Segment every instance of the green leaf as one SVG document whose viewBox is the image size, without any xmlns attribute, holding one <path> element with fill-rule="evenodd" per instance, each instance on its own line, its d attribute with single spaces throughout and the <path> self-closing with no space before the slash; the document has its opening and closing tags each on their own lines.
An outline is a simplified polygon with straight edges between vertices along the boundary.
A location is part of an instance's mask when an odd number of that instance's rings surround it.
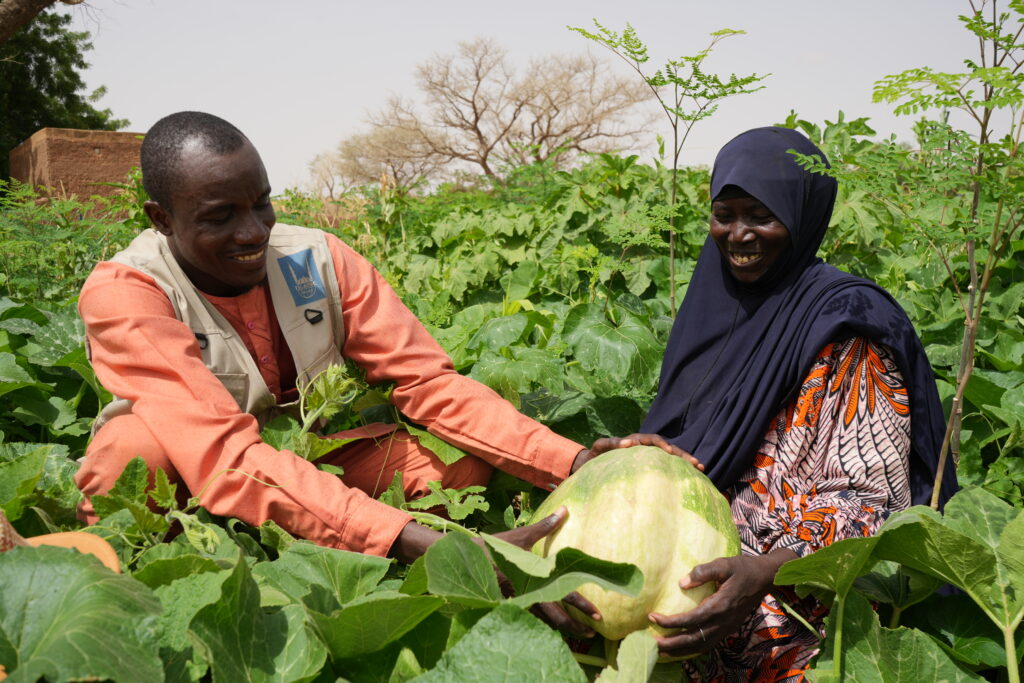
<svg viewBox="0 0 1024 683">
<path fill-rule="evenodd" d="M 615 665 L 605 668 L 597 678 L 594 683 L 644 683 L 649 680 L 656 664 L 658 656 L 658 647 L 653 635 L 647 630 L 640 630 L 632 633 L 622 640 L 618 649 Z"/>
<path fill-rule="evenodd" d="M 0 352 L 0 396 L 21 388 L 32 387 L 45 391 L 50 391 L 50 386 L 37 381 L 17 363 L 14 355 L 6 352 Z"/>
<path fill-rule="evenodd" d="M 327 647 L 307 622 L 305 611 L 300 605 L 286 605 L 279 611 L 266 616 L 266 628 L 267 640 L 265 644 L 257 643 L 256 647 L 266 647 L 272 654 L 272 674 L 267 680 L 283 683 L 312 681 L 322 670 L 327 658 Z"/>
<path fill-rule="evenodd" d="M 410 596 L 388 591 L 382 591 L 365 596 L 348 604 L 340 610 L 327 615 L 314 611 L 310 613 L 332 657 L 338 659 L 359 657 L 382 649 L 408 632 L 445 603 L 441 598 L 432 596 Z"/>
<path fill-rule="evenodd" d="M 448 517 L 456 521 L 463 520 L 475 511 L 485 511 L 489 510 L 489 504 L 480 494 L 487 489 L 482 486 L 470 486 L 460 489 L 443 488 L 440 481 L 432 481 L 427 483 L 430 493 L 406 504 L 407 509 L 420 510 L 428 510 L 433 507 L 444 506 Z"/>
<path fill-rule="evenodd" d="M 192 554 L 185 554 L 177 556 L 152 560 L 133 574 L 135 579 L 154 589 L 167 585 L 179 579 L 206 572 L 218 572 L 222 570 L 222 566 L 210 558 Z"/>
<path fill-rule="evenodd" d="M 156 619 L 161 606 L 149 588 L 130 577 L 113 573 L 93 557 L 69 549 L 43 546 L 19 548 L 0 554 L 0 651 L 12 648 L 16 653 L 15 664 L 7 666 L 10 683 L 33 682 L 42 678 L 52 681 L 80 680 L 159 681 L 163 679 L 163 669 L 157 651 Z"/>
<path fill-rule="evenodd" d="M 802 558 L 785 563 L 776 574 L 776 582 L 780 585 L 794 585 L 801 596 L 806 595 L 812 591 L 826 602 L 832 593 L 838 596 L 840 601 L 848 594 L 856 579 L 869 571 L 876 561 L 872 554 L 880 538 L 875 537 L 845 539 L 824 547 Z"/>
<path fill-rule="evenodd" d="M 295 537 L 272 520 L 266 520 L 259 528 L 261 544 L 271 547 L 279 553 L 283 553 L 296 541 Z"/>
<path fill-rule="evenodd" d="M 574 548 L 562 548 L 554 557 L 544 558 L 525 550 L 494 536 L 484 535 L 485 540 L 499 569 L 513 585 L 516 595 L 510 602 L 525 607 L 540 602 L 558 601 L 584 584 L 593 583 L 605 589 L 622 593 L 628 596 L 637 596 L 643 585 L 643 576 L 639 569 L 631 564 L 611 562 L 594 558 Z"/>
<path fill-rule="evenodd" d="M 816 661 L 810 675 L 811 681 L 856 681 L 860 683 L 918 681 L 983 681 L 981 677 L 961 669 L 934 640 L 920 631 L 905 628 L 889 629 L 880 627 L 877 616 L 866 599 L 854 593 L 846 599 L 843 623 L 843 679 L 836 678 L 833 669 L 832 639 L 827 640 L 825 649 Z M 825 629 L 830 633 L 836 633 L 837 610 L 832 610 Z"/>
<path fill-rule="evenodd" d="M 904 615 L 904 625 L 917 628 L 934 636 L 949 654 L 973 668 L 981 667 L 996 668 L 1007 664 L 1002 634 L 991 621 L 969 597 L 962 595 L 938 596 L 919 605 Z"/>
<path fill-rule="evenodd" d="M 236 681 L 275 681 L 292 680 L 281 675 L 279 668 L 285 671 L 304 671 L 306 653 L 297 650 L 293 641 L 296 635 L 307 645 L 313 641 L 305 631 L 305 619 L 293 611 L 283 617 L 278 614 L 265 615 L 261 608 L 259 590 L 251 575 L 246 562 L 239 560 L 223 582 L 218 601 L 201 608 L 192 620 L 190 628 L 211 653 L 210 662 L 214 683 Z M 290 626 L 298 629 L 298 634 L 292 634 L 286 630 Z M 301 661 L 287 661 L 288 656 Z"/>
<path fill-rule="evenodd" d="M 585 683 L 586 677 L 573 658 L 568 648 L 559 635 L 526 611 L 514 605 L 503 603 L 479 620 L 442 658 L 436 667 L 414 680 L 418 683 L 505 683 L 509 681 L 556 681 L 568 683 Z"/>
<path fill-rule="evenodd" d="M 223 585 L 233 573 L 230 569 L 214 572 L 203 572 L 186 575 L 155 589 L 154 592 L 164 608 L 159 618 L 159 631 L 161 635 L 161 644 L 173 651 L 182 652 L 190 646 L 192 635 L 189 630 L 189 625 L 199 611 L 221 599 Z"/>
<path fill-rule="evenodd" d="M 896 608 L 902 610 L 925 599 L 941 586 L 942 582 L 935 578 L 890 561 L 879 561 L 869 573 L 856 579 L 853 585 L 857 590 L 875 601 L 892 605 Z"/>
<path fill-rule="evenodd" d="M 327 615 L 339 607 L 371 592 L 385 575 L 392 561 L 384 558 L 317 546 L 311 543 L 299 541 L 292 544 L 273 562 L 257 564 L 253 571 L 254 575 L 263 582 L 276 588 L 295 600 L 300 601 Z"/>
<path fill-rule="evenodd" d="M 0 506 L 10 521 L 17 521 L 21 516 L 24 509 L 30 502 L 31 496 L 43 474 L 49 449 L 43 445 L 13 460 L 5 462 L 0 462 Z"/>
<path fill-rule="evenodd" d="M 632 320 L 627 320 L 618 326 L 606 318 L 601 306 L 594 304 L 581 304 L 572 308 L 566 318 L 562 333 L 564 339 L 571 346 L 577 360 L 588 371 L 602 370 L 618 381 L 644 388 L 653 387 L 658 379 L 663 348 L 648 328 Z"/>
<path fill-rule="evenodd" d="M 424 556 L 424 563 L 428 579 L 429 591 L 450 601 L 472 607 L 495 606 L 502 598 L 496 575 L 484 550 L 464 533 L 450 533 L 429 547 Z"/>
<path fill-rule="evenodd" d="M 420 445 L 432 452 L 435 455 L 446 465 L 451 465 L 467 455 L 465 452 L 446 442 L 424 429 L 414 426 L 404 419 L 399 419 L 398 423 L 419 441 Z"/>
</svg>

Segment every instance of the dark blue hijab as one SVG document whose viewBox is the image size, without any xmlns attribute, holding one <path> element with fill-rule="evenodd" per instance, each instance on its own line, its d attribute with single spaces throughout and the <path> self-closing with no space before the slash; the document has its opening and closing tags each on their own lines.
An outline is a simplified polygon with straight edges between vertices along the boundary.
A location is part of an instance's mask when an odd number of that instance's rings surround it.
<svg viewBox="0 0 1024 683">
<path fill-rule="evenodd" d="M 720 490 L 733 485 L 751 463 L 773 417 L 795 394 L 825 344 L 862 336 L 891 349 L 908 390 L 911 414 L 910 486 L 914 504 L 929 503 L 945 424 L 932 370 L 920 342 L 905 312 L 887 292 L 873 283 L 838 270 L 815 257 L 831 218 L 837 187 L 835 179 L 800 169 L 789 150 L 825 158 L 819 149 L 797 131 L 781 128 L 758 128 L 737 136 L 720 151 L 711 177 L 711 198 L 717 197 L 726 186 L 736 186 L 763 203 L 790 232 L 791 245 L 765 275 L 750 286 L 735 281 L 715 242 L 707 238 L 670 336 L 661 371 L 659 390 L 640 431 L 658 434 L 697 457 Z M 952 466 L 944 472 L 941 500 L 947 499 L 957 487 Z"/>
</svg>

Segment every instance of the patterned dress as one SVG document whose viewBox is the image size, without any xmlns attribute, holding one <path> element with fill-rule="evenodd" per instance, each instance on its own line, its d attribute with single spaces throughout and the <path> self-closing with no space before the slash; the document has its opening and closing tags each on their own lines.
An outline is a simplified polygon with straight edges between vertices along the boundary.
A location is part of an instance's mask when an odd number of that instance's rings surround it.
<svg viewBox="0 0 1024 683">
<path fill-rule="evenodd" d="M 744 555 L 765 554 L 777 548 L 789 548 L 801 557 L 841 539 L 872 535 L 891 512 L 909 507 L 908 458 L 910 447 L 910 413 L 907 390 L 889 350 L 861 337 L 823 347 L 796 397 L 773 419 L 751 467 L 727 493 L 739 531 Z M 687 668 L 694 681 L 798 681 L 817 650 L 818 636 L 788 614 L 780 603 L 785 602 L 821 631 L 826 609 L 810 597 L 802 601 L 793 593 L 785 590 L 767 596 L 740 629 L 711 652 L 702 672 L 692 665 Z"/>
</svg>

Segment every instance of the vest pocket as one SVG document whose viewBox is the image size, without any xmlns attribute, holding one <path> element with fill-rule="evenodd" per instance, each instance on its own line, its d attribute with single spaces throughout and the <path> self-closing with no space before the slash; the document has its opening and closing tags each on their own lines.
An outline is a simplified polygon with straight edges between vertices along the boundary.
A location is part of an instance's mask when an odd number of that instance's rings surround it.
<svg viewBox="0 0 1024 683">
<path fill-rule="evenodd" d="M 215 376 L 222 384 L 232 396 L 243 412 L 248 412 L 247 408 L 249 384 L 248 378 L 245 373 L 214 373 Z"/>
</svg>

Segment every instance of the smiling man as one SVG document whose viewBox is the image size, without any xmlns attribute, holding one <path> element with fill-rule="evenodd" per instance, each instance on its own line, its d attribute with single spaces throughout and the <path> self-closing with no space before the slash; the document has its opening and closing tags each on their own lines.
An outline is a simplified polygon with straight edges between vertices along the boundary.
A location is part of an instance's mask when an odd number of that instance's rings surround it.
<svg viewBox="0 0 1024 683">
<path fill-rule="evenodd" d="M 424 495 L 431 479 L 451 488 L 486 483 L 493 466 L 549 489 L 593 454 L 522 415 L 490 389 L 455 372 L 448 357 L 368 262 L 338 239 L 319 230 L 276 224 L 266 172 L 253 144 L 232 124 L 209 114 L 183 111 L 160 120 L 148 133 L 141 149 L 144 184 L 151 198 L 144 207 L 153 225 L 109 261 L 98 264 L 83 287 L 79 305 L 94 369 L 103 385 L 119 398 L 102 413 L 76 482 L 87 496 L 79 513 L 88 522 L 96 521 L 88 496 L 107 492 L 130 459 L 141 455 L 153 473 L 158 466 L 214 514 L 236 517 L 255 525 L 271 518 L 291 532 L 325 546 L 410 560 L 422 553 L 438 534 L 413 523 L 409 515 L 374 500 L 401 470 L 408 498 Z M 348 358 L 365 370 L 368 382 L 394 382 L 393 403 L 411 420 L 471 454 L 448 467 L 407 433 L 381 423 L 332 437 L 355 438 L 321 460 L 344 468 L 342 479 L 260 440 L 260 426 L 297 398 L 296 386 Z M 527 544 L 552 528 L 558 519 L 512 532 L 508 540 Z"/>
</svg>

